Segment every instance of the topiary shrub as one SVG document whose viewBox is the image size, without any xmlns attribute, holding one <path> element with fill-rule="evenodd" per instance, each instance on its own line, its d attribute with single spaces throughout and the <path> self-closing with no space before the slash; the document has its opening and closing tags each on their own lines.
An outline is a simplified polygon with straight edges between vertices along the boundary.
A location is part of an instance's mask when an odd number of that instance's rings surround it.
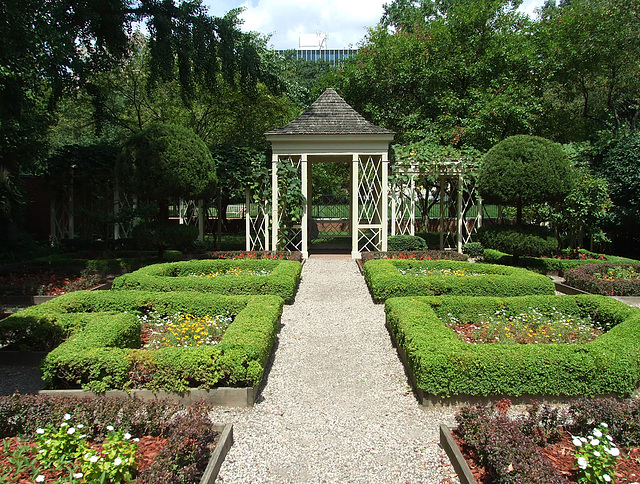
<svg viewBox="0 0 640 484">
<path fill-rule="evenodd" d="M 477 182 L 478 191 L 485 202 L 507 205 L 515 205 L 517 209 L 517 224 L 522 223 L 522 207 L 529 204 L 560 201 L 570 192 L 572 185 L 570 166 L 566 154 L 561 145 L 540 137 L 521 135 L 517 135 L 505 139 L 489 150 L 481 164 Z"/>
<path fill-rule="evenodd" d="M 482 227 L 478 230 L 477 237 L 484 247 L 496 250 L 513 255 L 513 262 L 517 265 L 519 256 L 527 256 L 538 257 L 544 255 L 551 255 L 557 247 L 557 240 L 552 232 L 544 227 L 534 226 L 492 225 L 487 225 Z"/>
<path fill-rule="evenodd" d="M 388 241 L 387 247 L 389 251 L 410 251 L 427 250 L 427 245 L 425 241 L 422 237 L 411 235 L 398 235 L 394 236 L 389 236 Z"/>
<path fill-rule="evenodd" d="M 482 257 L 484 253 L 484 249 L 483 245 L 479 242 L 468 242 L 462 246 L 462 252 L 467 255 L 471 257 Z"/>
</svg>

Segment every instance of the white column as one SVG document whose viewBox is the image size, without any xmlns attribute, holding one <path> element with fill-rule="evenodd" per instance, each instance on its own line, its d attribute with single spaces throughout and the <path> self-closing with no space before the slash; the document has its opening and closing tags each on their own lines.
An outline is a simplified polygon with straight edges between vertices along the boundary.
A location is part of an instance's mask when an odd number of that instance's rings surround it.
<svg viewBox="0 0 640 484">
<path fill-rule="evenodd" d="M 381 199 L 381 213 L 382 217 L 381 224 L 381 235 L 380 248 L 382 252 L 387 251 L 388 227 L 388 195 L 389 191 L 388 176 L 388 167 L 389 163 L 388 156 L 386 152 L 382 154 L 381 165 L 381 176 L 382 182 Z"/>
<path fill-rule="evenodd" d="M 410 184 L 410 234 L 415 236 L 415 212 L 416 208 L 415 199 L 415 176 L 416 175 L 412 174 Z"/>
<path fill-rule="evenodd" d="M 279 229 L 278 199 L 278 178 L 277 169 L 278 155 L 273 154 L 272 159 L 272 232 L 272 250 L 277 250 L 278 235 Z"/>
<path fill-rule="evenodd" d="M 251 196 L 250 189 L 246 187 L 245 192 L 245 208 L 246 206 L 245 215 L 245 251 L 251 251 L 251 223 L 250 212 L 251 204 L 250 206 L 251 200 Z"/>
<path fill-rule="evenodd" d="M 184 202 L 182 198 L 180 198 L 179 201 L 179 207 L 178 205 L 179 213 L 179 224 L 181 225 L 185 223 L 184 216 L 183 217 L 184 211 Z M 218 216 L 220 216 L 219 213 Z"/>
<path fill-rule="evenodd" d="M 457 183 L 457 206 L 456 210 L 457 214 L 457 251 L 462 254 L 462 248 L 463 242 L 462 238 L 463 232 L 462 226 L 465 222 L 463 219 L 462 207 L 463 201 L 463 177 L 459 173 Z"/>
<path fill-rule="evenodd" d="M 302 194 L 305 198 L 306 201 L 303 210 L 301 225 L 302 257 L 306 259 L 308 258 L 308 238 L 309 216 L 308 206 L 309 200 L 308 193 L 309 189 L 308 176 L 308 171 L 307 154 L 301 154 L 301 188 Z"/>
<path fill-rule="evenodd" d="M 395 195 L 395 187 L 393 193 L 389 191 L 389 196 L 391 199 L 391 236 L 396 236 L 397 205 L 397 201 Z M 402 199 L 400 203 L 402 207 Z"/>
<path fill-rule="evenodd" d="M 203 199 L 199 199 L 201 200 L 198 200 L 198 229 L 199 233 L 198 238 L 200 242 L 204 242 L 204 203 Z"/>
<path fill-rule="evenodd" d="M 117 220 L 119 212 L 120 205 L 119 196 L 119 191 L 117 186 L 114 190 L 114 194 L 113 203 L 114 203 L 113 208 L 114 217 L 116 220 L 114 223 L 114 240 L 118 240 L 120 237 L 120 225 Z"/>
<path fill-rule="evenodd" d="M 445 190 L 444 186 L 445 178 L 442 174 L 440 177 L 440 231 L 439 229 L 440 235 L 440 250 L 444 250 L 444 224 L 445 220 L 444 213 L 444 204 Z"/>
<path fill-rule="evenodd" d="M 352 259 L 358 259 L 362 257 L 358 249 L 359 227 L 359 201 L 358 197 L 359 179 L 358 167 L 359 163 L 359 156 L 354 153 L 352 160 L 352 217 Z"/>
</svg>

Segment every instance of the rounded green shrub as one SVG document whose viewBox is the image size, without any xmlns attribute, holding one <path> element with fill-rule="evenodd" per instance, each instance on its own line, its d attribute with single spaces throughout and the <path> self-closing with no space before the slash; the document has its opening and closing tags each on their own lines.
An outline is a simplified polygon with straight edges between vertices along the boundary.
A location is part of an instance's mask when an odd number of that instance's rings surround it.
<svg viewBox="0 0 640 484">
<path fill-rule="evenodd" d="M 479 242 L 468 242 L 462 246 L 462 252 L 467 255 L 471 257 L 482 257 L 484 253 L 484 249 L 483 245 Z"/>
<path fill-rule="evenodd" d="M 394 236 L 390 236 L 388 239 L 388 251 L 406 251 L 427 250 L 427 245 L 425 241 L 422 237 L 410 235 L 398 235 Z"/>
<path fill-rule="evenodd" d="M 508 138 L 495 145 L 486 155 L 480 167 L 477 184 L 478 191 L 485 202 L 499 204 L 517 206 L 517 224 L 522 221 L 522 207 L 529 204 L 561 201 L 571 191 L 572 183 L 569 161 L 561 145 L 541 137 L 517 135 Z"/>
<path fill-rule="evenodd" d="M 530 256 L 537 257 L 543 255 L 550 255 L 557 246 L 557 240 L 552 232 L 544 227 L 534 226 L 494 225 L 488 225 L 481 227 L 478 231 L 478 238 L 484 247 L 514 255 L 514 263 L 518 256 Z"/>
</svg>

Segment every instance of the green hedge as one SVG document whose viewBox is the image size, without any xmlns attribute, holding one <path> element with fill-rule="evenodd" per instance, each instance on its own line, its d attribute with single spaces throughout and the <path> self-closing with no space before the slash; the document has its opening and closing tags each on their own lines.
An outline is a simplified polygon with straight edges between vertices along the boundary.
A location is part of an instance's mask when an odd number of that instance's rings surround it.
<svg viewBox="0 0 640 484">
<path fill-rule="evenodd" d="M 141 388 L 183 391 L 190 387 L 239 386 L 255 386 L 260 382 L 275 340 L 284 300 L 277 296 L 228 296 L 190 292 L 107 291 L 78 291 L 57 298 L 44 304 L 28 308 L 0 321 L 0 338 L 5 342 L 24 349 L 47 351 L 54 347 L 43 363 L 43 377 L 49 386 L 57 388 L 84 388 L 94 390 Z M 152 309 L 162 314 L 187 313 L 199 316 L 229 313 L 236 316 L 217 345 L 153 350 L 139 349 L 140 331 L 137 315 Z"/>
<path fill-rule="evenodd" d="M 547 274 L 552 272 L 556 272 L 563 275 L 566 270 L 588 264 L 608 263 L 619 264 L 629 264 L 638 263 L 638 261 L 617 256 L 606 255 L 604 259 L 600 259 L 601 254 L 596 254 L 585 250 L 581 250 L 577 253 L 585 255 L 585 259 L 561 259 L 553 257 L 528 257 L 520 256 L 518 266 L 543 274 Z M 484 261 L 488 263 L 504 265 L 512 265 L 512 256 L 494 249 L 484 249 Z"/>
<path fill-rule="evenodd" d="M 156 291 L 196 291 L 220 294 L 239 295 L 247 295 L 251 294 L 260 295 L 270 294 L 280 296 L 286 301 L 292 301 L 300 278 L 302 265 L 298 262 L 281 260 L 221 260 L 198 260 L 170 263 L 156 264 L 142 268 L 132 273 L 115 278 L 112 289 L 136 289 Z M 258 271 L 262 270 L 271 271 L 268 275 L 255 276 L 251 275 L 206 277 L 189 277 L 190 274 L 196 274 L 209 273 L 213 271 L 225 271 L 233 268 Z"/>
<path fill-rule="evenodd" d="M 628 395 L 636 389 L 640 378 L 640 311 L 604 296 L 581 295 L 577 296 L 525 296 L 510 298 L 468 297 L 410 297 L 389 299 L 386 303 L 387 323 L 398 344 L 406 353 L 409 369 L 415 376 L 418 388 L 427 394 L 445 397 L 456 395 L 500 395 L 519 396 L 524 394 L 541 395 L 589 396 L 610 393 Z M 531 308 L 552 309 L 584 317 L 588 315 L 615 326 L 606 333 L 586 344 L 574 345 L 539 344 L 522 345 L 472 344 L 459 340 L 440 318 L 450 314 L 464 322 L 477 322 L 479 314 L 492 314 L 498 309 L 516 314 Z"/>
<path fill-rule="evenodd" d="M 365 279 L 375 300 L 379 301 L 394 297 L 418 295 L 457 295 L 480 296 L 513 296 L 527 294 L 555 294 L 555 284 L 547 277 L 518 268 L 487 264 L 452 261 L 421 261 L 381 259 L 368 261 L 364 265 Z M 415 268 L 434 269 L 466 270 L 479 274 L 471 276 L 433 275 L 403 275 L 399 270 L 410 270 Z"/>
</svg>

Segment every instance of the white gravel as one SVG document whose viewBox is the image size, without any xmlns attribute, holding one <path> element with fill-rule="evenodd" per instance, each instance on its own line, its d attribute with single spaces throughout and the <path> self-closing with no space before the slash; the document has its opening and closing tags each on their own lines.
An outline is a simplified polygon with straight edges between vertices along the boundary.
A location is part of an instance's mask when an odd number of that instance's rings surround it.
<svg viewBox="0 0 640 484">
<path fill-rule="evenodd" d="M 274 359 L 267 380 L 256 405 L 249 409 L 223 408 L 215 410 L 214 417 L 219 423 L 233 423 L 235 441 L 219 473 L 217 483 L 439 483 L 458 482 L 445 454 L 438 446 L 438 423 L 453 424 L 453 409 L 425 409 L 418 404 L 408 385 L 404 371 L 384 325 L 384 306 L 373 302 L 354 260 L 311 259 L 304 264 L 302 281 L 293 305 L 285 307 Z"/>
</svg>

